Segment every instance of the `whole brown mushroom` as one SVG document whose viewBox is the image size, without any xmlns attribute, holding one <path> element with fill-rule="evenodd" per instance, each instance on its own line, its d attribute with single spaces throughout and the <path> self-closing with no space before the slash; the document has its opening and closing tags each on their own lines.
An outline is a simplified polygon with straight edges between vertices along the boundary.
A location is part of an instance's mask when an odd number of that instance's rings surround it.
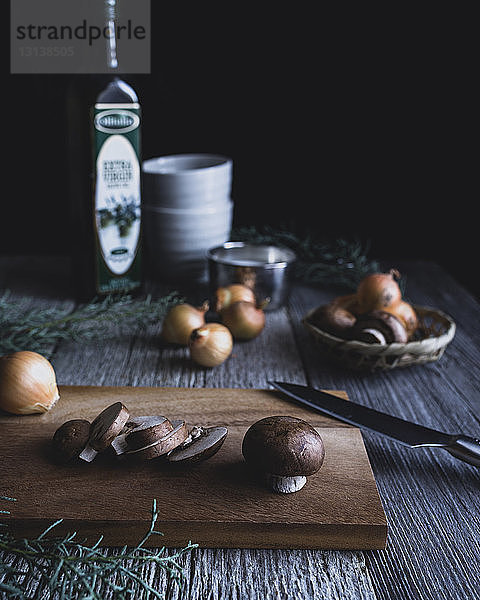
<svg viewBox="0 0 480 600">
<path fill-rule="evenodd" d="M 320 306 L 313 312 L 309 318 L 310 322 L 322 330 L 333 335 L 343 338 L 349 337 L 352 328 L 355 324 L 357 318 L 350 311 L 332 302 L 328 304 Z"/>
<path fill-rule="evenodd" d="M 247 431 L 244 437 L 242 445 L 242 452 L 247 464 L 256 470 L 264 473 L 267 482 L 274 492 L 289 493 L 298 491 L 305 485 L 307 476 L 314 474 L 321 468 L 325 455 L 323 440 L 316 430 L 307 422 L 297 418 L 288 416 L 270 416 L 262 419 L 253 424 Z"/>
<path fill-rule="evenodd" d="M 392 314 L 386 311 L 374 311 L 360 316 L 357 320 L 352 330 L 352 338 L 368 343 L 378 343 L 383 345 L 393 343 L 406 343 L 408 340 L 408 333 L 402 322 Z"/>
</svg>

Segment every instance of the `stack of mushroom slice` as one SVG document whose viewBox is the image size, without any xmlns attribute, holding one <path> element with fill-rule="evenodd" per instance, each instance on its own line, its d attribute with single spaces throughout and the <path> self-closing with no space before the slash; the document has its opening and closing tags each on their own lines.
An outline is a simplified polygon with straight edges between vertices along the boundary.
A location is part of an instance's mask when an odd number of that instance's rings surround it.
<svg viewBox="0 0 480 600">
<path fill-rule="evenodd" d="M 140 416 L 132 419 L 126 424 L 123 430 L 111 444 L 118 455 L 139 460 L 150 460 L 155 458 L 162 457 L 173 463 L 189 463 L 201 461 L 213 456 L 220 448 L 224 441 L 228 431 L 226 427 L 210 427 L 194 426 L 189 430 L 184 420 L 169 420 L 162 416 Z"/>
<path fill-rule="evenodd" d="M 127 457 L 139 460 L 150 460 L 164 455 L 184 442 L 188 436 L 188 429 L 184 420 L 174 420 L 170 421 L 166 418 L 166 422 L 160 425 L 154 424 L 148 424 L 148 420 L 125 434 L 126 451 L 123 454 Z"/>
<path fill-rule="evenodd" d="M 164 416 L 136 416 L 128 420 L 121 431 L 112 442 L 112 447 L 117 455 L 122 455 L 131 451 L 137 450 L 151 443 L 168 435 L 174 428 L 173 424 Z"/>
<path fill-rule="evenodd" d="M 173 464 L 194 463 L 211 457 L 220 449 L 227 435 L 228 431 L 226 427 L 205 427 L 197 425 L 189 428 L 184 420 L 170 420 L 164 416 L 130 416 L 128 409 L 120 402 L 116 402 L 103 410 L 91 423 L 84 419 L 73 419 L 66 422 L 57 429 L 52 440 L 53 455 L 56 461 L 64 464 L 79 458 L 87 462 L 94 460 L 98 453 L 111 448 L 119 457 L 146 460 L 162 457 Z"/>
</svg>

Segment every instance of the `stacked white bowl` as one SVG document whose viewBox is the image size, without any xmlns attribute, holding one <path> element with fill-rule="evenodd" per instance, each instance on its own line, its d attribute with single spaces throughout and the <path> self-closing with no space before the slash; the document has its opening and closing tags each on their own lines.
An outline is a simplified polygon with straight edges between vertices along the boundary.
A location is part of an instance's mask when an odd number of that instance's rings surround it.
<svg viewBox="0 0 480 600">
<path fill-rule="evenodd" d="M 206 253 L 208 249 L 222 244 L 229 239 L 232 224 L 233 204 L 231 197 L 232 175 L 232 160 L 225 156 L 210 154 L 178 154 L 149 159 L 143 162 L 143 190 L 142 213 L 146 248 L 152 273 L 161 280 L 189 282 L 206 281 L 208 277 Z"/>
</svg>

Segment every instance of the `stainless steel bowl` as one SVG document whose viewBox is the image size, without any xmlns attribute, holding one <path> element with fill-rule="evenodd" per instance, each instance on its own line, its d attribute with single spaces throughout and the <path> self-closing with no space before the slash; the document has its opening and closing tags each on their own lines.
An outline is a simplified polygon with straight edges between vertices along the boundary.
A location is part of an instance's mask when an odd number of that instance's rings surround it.
<svg viewBox="0 0 480 600">
<path fill-rule="evenodd" d="M 258 305 L 267 300 L 264 310 L 274 310 L 284 306 L 288 298 L 290 273 L 292 265 L 296 259 L 295 253 L 287 248 L 268 245 L 259 245 L 242 242 L 227 242 L 222 245 L 209 249 L 207 253 L 210 289 L 213 298 L 217 289 L 235 283 L 241 283 L 252 288 L 255 293 Z"/>
</svg>

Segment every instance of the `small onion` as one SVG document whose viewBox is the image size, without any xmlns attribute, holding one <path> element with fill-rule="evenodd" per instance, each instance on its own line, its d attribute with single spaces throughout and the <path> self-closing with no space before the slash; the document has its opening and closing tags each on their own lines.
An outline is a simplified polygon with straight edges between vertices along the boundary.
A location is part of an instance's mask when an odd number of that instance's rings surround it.
<svg viewBox="0 0 480 600">
<path fill-rule="evenodd" d="M 240 301 L 229 305 L 227 308 L 221 311 L 221 318 L 222 322 L 230 331 L 235 339 L 242 340 L 249 340 L 258 336 L 265 327 L 265 314 L 263 310 L 257 307 L 252 302 Z"/>
<path fill-rule="evenodd" d="M 189 341 L 190 336 L 193 330 L 200 327 L 205 324 L 205 314 L 209 308 L 209 304 L 206 300 L 203 305 L 198 308 L 186 303 L 178 304 L 171 308 L 165 318 L 162 327 L 161 337 L 165 342 L 187 346 Z"/>
<path fill-rule="evenodd" d="M 383 310 L 394 306 L 400 302 L 402 298 L 401 291 L 397 282 L 394 277 L 400 277 L 399 271 L 393 269 L 388 273 L 375 273 L 364 277 L 357 287 L 357 296 L 360 312 L 364 313 L 376 310 Z"/>
<path fill-rule="evenodd" d="M 0 357 L 0 409 L 10 413 L 21 415 L 46 412 L 52 408 L 59 398 L 59 394 L 56 382 L 55 372 L 50 362 L 44 357 L 36 352 L 26 351 L 21 351 Z"/>
<path fill-rule="evenodd" d="M 225 361 L 232 352 L 233 344 L 233 338 L 228 328 L 221 324 L 214 322 L 210 322 L 193 331 L 190 338 L 189 345 L 190 355 L 193 361 L 202 366 L 209 367 L 217 366 Z"/>
<path fill-rule="evenodd" d="M 243 301 L 254 303 L 256 302 L 255 294 L 251 288 L 241 284 L 232 284 L 228 286 L 218 288 L 216 292 L 216 304 L 215 309 L 217 313 L 225 309 L 232 304 L 236 302 Z"/>
</svg>

